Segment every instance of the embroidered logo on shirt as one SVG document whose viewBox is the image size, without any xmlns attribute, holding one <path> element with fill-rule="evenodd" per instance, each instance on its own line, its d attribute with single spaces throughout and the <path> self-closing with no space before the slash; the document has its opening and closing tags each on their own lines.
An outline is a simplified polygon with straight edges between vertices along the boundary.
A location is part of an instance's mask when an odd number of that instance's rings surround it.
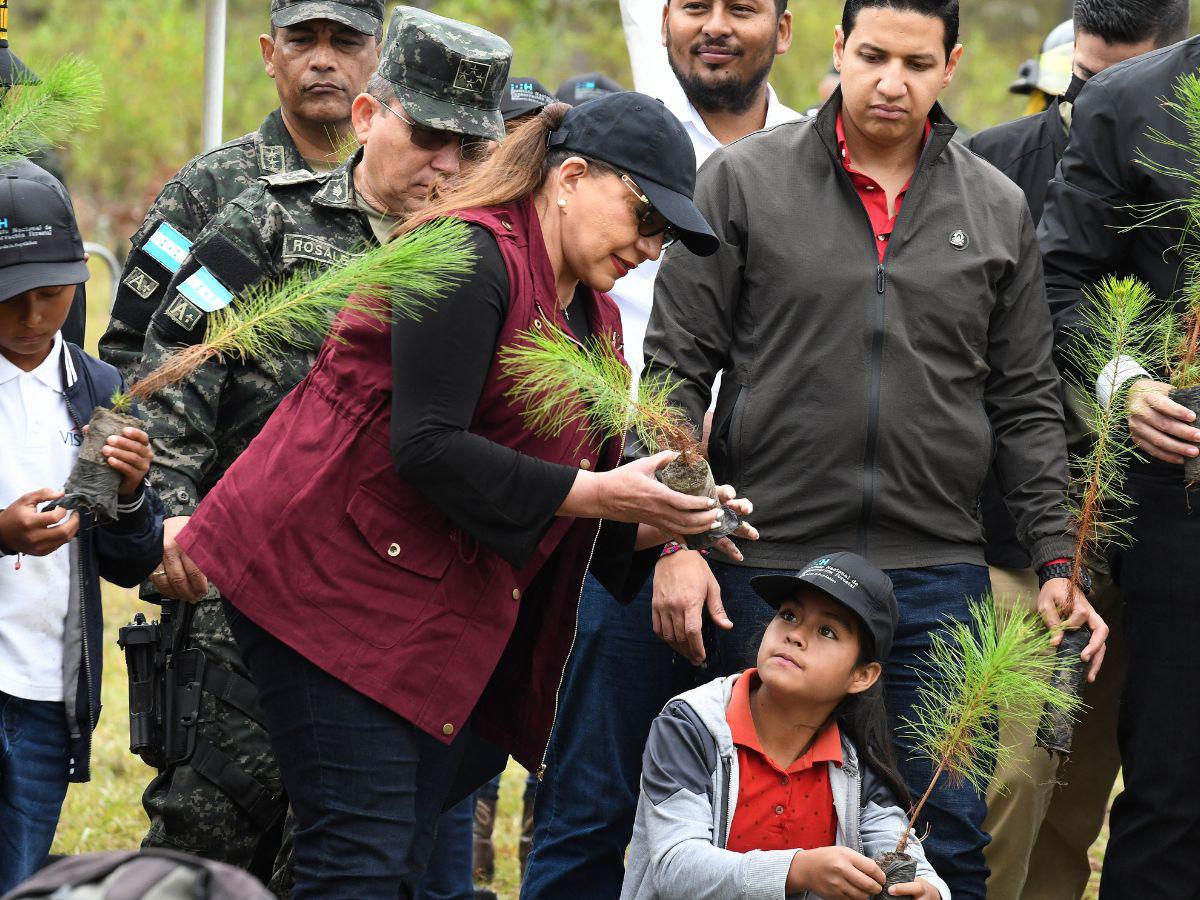
<svg viewBox="0 0 1200 900">
<path fill-rule="evenodd" d="M 204 312 L 213 312 L 226 306 L 233 300 L 233 295 L 205 267 L 201 267 L 182 283 L 178 288 L 179 293 L 191 301 Z"/>
<path fill-rule="evenodd" d="M 191 248 L 192 242 L 166 222 L 162 222 L 149 238 L 143 246 L 145 252 L 172 273 L 178 272 Z"/>
<path fill-rule="evenodd" d="M 121 282 L 144 300 L 149 298 L 159 286 L 159 282 L 151 277 L 139 267 L 134 267 L 128 276 Z"/>
<path fill-rule="evenodd" d="M 182 294 L 178 294 L 166 311 L 167 316 L 186 331 L 190 332 L 203 317 L 203 312 Z"/>
<path fill-rule="evenodd" d="M 285 234 L 283 240 L 282 258 L 304 258 L 323 263 L 342 264 L 354 255 L 329 242 L 312 236 L 296 234 Z"/>
<path fill-rule="evenodd" d="M 961 228 L 951 233 L 949 240 L 950 245 L 957 250 L 964 250 L 969 244 L 969 237 Z"/>
</svg>

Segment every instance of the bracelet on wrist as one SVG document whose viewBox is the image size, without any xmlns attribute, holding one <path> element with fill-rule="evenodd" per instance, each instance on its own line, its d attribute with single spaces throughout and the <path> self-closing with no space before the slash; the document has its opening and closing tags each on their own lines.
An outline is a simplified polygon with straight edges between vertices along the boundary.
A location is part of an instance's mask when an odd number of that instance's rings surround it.
<svg viewBox="0 0 1200 900">
<path fill-rule="evenodd" d="M 685 551 L 691 549 L 681 543 L 676 541 L 669 541 L 663 547 L 660 553 L 659 559 L 672 555 L 681 551 Z M 701 549 L 697 551 L 703 557 L 708 558 L 710 550 L 706 549 Z"/>
<path fill-rule="evenodd" d="M 1039 587 L 1043 587 L 1048 581 L 1057 578 L 1070 578 L 1072 566 L 1070 558 L 1059 558 L 1043 564 L 1038 570 Z M 1079 574 L 1080 585 L 1085 594 L 1091 590 L 1091 577 L 1086 567 L 1081 567 Z"/>
</svg>

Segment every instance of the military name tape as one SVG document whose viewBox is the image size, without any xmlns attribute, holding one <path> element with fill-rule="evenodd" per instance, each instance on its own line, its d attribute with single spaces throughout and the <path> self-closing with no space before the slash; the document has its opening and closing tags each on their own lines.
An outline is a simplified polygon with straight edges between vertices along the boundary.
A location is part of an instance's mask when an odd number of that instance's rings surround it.
<svg viewBox="0 0 1200 900">
<path fill-rule="evenodd" d="M 166 222 L 162 222 L 149 238 L 144 245 L 145 252 L 172 273 L 179 271 L 191 248 L 192 242 Z"/>
<path fill-rule="evenodd" d="M 206 268 L 201 267 L 181 284 L 178 289 L 180 293 L 190 300 L 203 311 L 211 313 L 228 305 L 234 297 Z"/>
</svg>

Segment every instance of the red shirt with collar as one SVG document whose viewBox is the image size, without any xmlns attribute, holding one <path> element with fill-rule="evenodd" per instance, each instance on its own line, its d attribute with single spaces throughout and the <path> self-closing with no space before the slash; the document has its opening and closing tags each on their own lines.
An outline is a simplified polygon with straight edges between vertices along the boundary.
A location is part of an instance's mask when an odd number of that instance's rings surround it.
<svg viewBox="0 0 1200 900">
<path fill-rule="evenodd" d="M 727 846 L 727 850 L 744 853 L 752 850 L 813 849 L 835 845 L 837 823 L 827 763 L 843 764 L 838 724 L 832 722 L 819 732 L 807 751 L 783 770 L 762 751 L 750 710 L 750 687 L 758 682 L 757 670 L 751 667 L 735 683 L 726 716 L 738 754 L 739 772 L 738 794 Z"/>
<path fill-rule="evenodd" d="M 911 176 L 895 199 L 895 215 L 889 216 L 886 192 L 875 180 L 853 168 L 845 137 L 842 115 L 840 110 L 836 119 L 836 135 L 841 162 L 869 216 L 874 234 L 880 263 L 884 260 L 888 241 L 893 230 L 895 221 L 901 210 L 902 204 L 911 181 Z M 931 124 L 927 118 L 922 139 L 922 148 L 931 131 Z"/>
</svg>

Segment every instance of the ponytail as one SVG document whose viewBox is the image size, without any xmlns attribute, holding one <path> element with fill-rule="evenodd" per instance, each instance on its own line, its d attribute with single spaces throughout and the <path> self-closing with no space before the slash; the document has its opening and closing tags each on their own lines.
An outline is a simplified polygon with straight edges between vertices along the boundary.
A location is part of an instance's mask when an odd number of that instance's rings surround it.
<svg viewBox="0 0 1200 900">
<path fill-rule="evenodd" d="M 396 229 L 394 236 L 400 236 L 433 219 L 448 216 L 460 210 L 509 204 L 529 197 L 543 185 L 550 172 L 568 158 L 578 156 L 587 160 L 592 168 L 603 173 L 615 173 L 615 169 L 600 161 L 566 150 L 549 150 L 548 137 L 560 128 L 571 105 L 559 102 L 549 105 L 506 137 L 486 160 L 456 182 L 450 190 L 443 189 L 432 195 L 429 203 Z"/>
</svg>

